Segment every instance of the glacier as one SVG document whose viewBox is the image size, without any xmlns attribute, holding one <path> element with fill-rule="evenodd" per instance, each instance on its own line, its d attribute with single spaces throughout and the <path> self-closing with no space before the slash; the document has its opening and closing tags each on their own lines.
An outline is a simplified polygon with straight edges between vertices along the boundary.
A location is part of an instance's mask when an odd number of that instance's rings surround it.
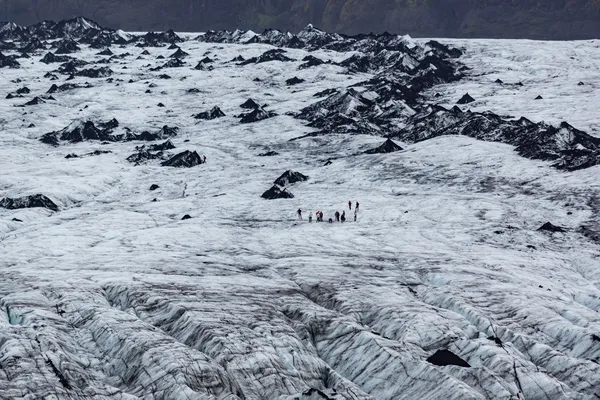
<svg viewBox="0 0 600 400">
<path fill-rule="evenodd" d="M 423 40 L 403 36 L 350 38 L 322 32 L 311 26 L 296 35 L 281 32 L 131 33 L 107 30 L 86 18 L 28 27 L 6 24 L 0 31 L 6 66 L 0 70 L 0 97 L 0 119 L 0 399 L 591 399 L 600 397 L 600 203 L 599 156 L 600 48 L 597 41 L 547 42 L 512 40 Z M 58 64 L 39 61 L 64 38 L 79 42 L 69 57 L 86 63 L 61 72 Z M 261 196 L 286 171 L 299 171 L 307 180 L 278 182 L 295 197 L 265 201 Z M 348 212 L 348 223 L 308 223 L 307 214 L 323 210 L 326 222 L 338 210 Z M 506 133 L 512 133 L 524 123 L 531 135 L 522 152 Z M 170 43 L 188 54 L 177 66 L 164 66 L 175 50 Z M 462 361 L 429 362 L 437 351 L 449 351 Z M 392 138 L 399 151 L 366 154 Z M 180 153 L 189 156 L 177 168 L 160 165 Z M 42 44 L 23 59 L 20 49 L 35 39 Z M 452 110 L 466 92 L 476 101 Z M 565 232 L 537 230 L 549 221 Z M 218 118 L 196 119 L 208 110 L 219 110 Z M 112 74 L 84 73 L 105 66 Z M 361 202 L 356 223 L 352 218 L 356 201 Z M 533 149 L 526 146 L 540 137 L 545 141 Z M 193 68 L 208 56 L 210 67 Z M 20 108 L 36 96 L 43 101 Z M 113 53 L 97 54 L 107 45 Z M 252 98 L 254 105 L 239 107 Z"/>
</svg>

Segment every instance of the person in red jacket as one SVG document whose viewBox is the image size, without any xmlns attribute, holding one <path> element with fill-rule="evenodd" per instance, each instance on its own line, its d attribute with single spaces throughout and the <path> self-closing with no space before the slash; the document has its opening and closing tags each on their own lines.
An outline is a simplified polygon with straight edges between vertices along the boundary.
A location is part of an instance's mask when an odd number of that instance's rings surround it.
<svg viewBox="0 0 600 400">
<path fill-rule="evenodd" d="M 348 202 L 349 210 L 353 209 L 352 208 L 352 202 L 349 200 Z"/>
</svg>

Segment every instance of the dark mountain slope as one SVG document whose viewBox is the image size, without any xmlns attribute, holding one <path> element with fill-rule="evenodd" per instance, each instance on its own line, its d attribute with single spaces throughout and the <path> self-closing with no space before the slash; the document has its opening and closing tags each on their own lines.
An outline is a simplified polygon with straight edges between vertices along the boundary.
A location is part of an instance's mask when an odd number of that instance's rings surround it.
<svg viewBox="0 0 600 400">
<path fill-rule="evenodd" d="M 181 31 L 201 31 L 209 29 L 231 29 L 235 28 L 261 30 L 267 27 L 293 31 L 297 31 L 310 22 L 325 30 L 351 34 L 362 32 L 380 32 L 385 30 L 396 33 L 408 33 L 414 36 L 439 37 L 466 37 L 576 39 L 600 37 L 600 0 L 546 0 L 542 2 L 533 0 L 297 0 L 173 0 L 168 2 L 157 0 L 53 0 L 49 1 L 27 0 L 0 0 L 0 20 L 12 21 L 24 25 L 47 19 L 59 20 L 80 15 L 88 16 L 105 26 L 127 30 L 164 30 L 170 28 Z"/>
</svg>

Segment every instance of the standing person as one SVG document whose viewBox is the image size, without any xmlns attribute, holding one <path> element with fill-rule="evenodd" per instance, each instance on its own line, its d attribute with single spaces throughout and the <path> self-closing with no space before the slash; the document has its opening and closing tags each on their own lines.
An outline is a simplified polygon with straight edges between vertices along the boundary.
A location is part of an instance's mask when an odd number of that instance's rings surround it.
<svg viewBox="0 0 600 400">
<path fill-rule="evenodd" d="M 308 218 L 309 218 L 309 223 L 312 223 L 313 214 L 312 211 L 311 211 Z"/>
<path fill-rule="evenodd" d="M 342 223 L 346 221 L 345 212 L 344 210 L 341 215 L 341 221 Z"/>
<path fill-rule="evenodd" d="M 203 155 L 203 163 L 206 163 L 206 157 L 207 156 Z"/>
<path fill-rule="evenodd" d="M 334 213 L 336 222 L 339 222 L 340 220 L 340 215 L 339 211 L 336 210 L 335 215 Z"/>
<path fill-rule="evenodd" d="M 300 220 L 302 219 L 302 213 L 301 209 L 298 209 L 297 213 Z"/>
<path fill-rule="evenodd" d="M 357 216 L 358 210 L 359 209 L 355 208 L 354 215 L 354 219 L 355 223 L 357 220 Z"/>
<path fill-rule="evenodd" d="M 319 211 L 319 214 L 320 222 L 323 222 L 323 212 L 321 211 Z"/>
<path fill-rule="evenodd" d="M 359 207 L 359 203 L 360 202 L 356 201 L 355 211 L 358 211 Z"/>
<path fill-rule="evenodd" d="M 348 202 L 349 210 L 353 209 L 352 208 L 352 203 L 350 199 Z"/>
</svg>

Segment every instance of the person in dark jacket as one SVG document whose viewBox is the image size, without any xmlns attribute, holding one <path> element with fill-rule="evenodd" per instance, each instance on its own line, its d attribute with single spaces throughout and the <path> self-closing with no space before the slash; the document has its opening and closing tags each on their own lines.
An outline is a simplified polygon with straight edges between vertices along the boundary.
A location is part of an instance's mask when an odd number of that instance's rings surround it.
<svg viewBox="0 0 600 400">
<path fill-rule="evenodd" d="M 349 200 L 348 202 L 349 210 L 353 209 L 352 208 L 352 202 Z"/>
<path fill-rule="evenodd" d="M 297 213 L 300 220 L 301 218 L 302 220 L 302 213 L 301 209 L 298 209 Z"/>
<path fill-rule="evenodd" d="M 331 218 L 329 218 L 329 223 L 333 223 L 333 219 Z"/>
<path fill-rule="evenodd" d="M 346 221 L 345 212 L 346 211 L 343 211 L 340 218 L 341 218 L 341 222 L 345 222 Z"/>
<path fill-rule="evenodd" d="M 359 203 L 357 200 L 356 203 L 355 210 L 358 210 L 359 208 Z"/>
<path fill-rule="evenodd" d="M 335 215 L 334 213 L 336 222 L 339 222 L 340 220 L 340 215 L 339 211 L 336 210 Z"/>
</svg>

